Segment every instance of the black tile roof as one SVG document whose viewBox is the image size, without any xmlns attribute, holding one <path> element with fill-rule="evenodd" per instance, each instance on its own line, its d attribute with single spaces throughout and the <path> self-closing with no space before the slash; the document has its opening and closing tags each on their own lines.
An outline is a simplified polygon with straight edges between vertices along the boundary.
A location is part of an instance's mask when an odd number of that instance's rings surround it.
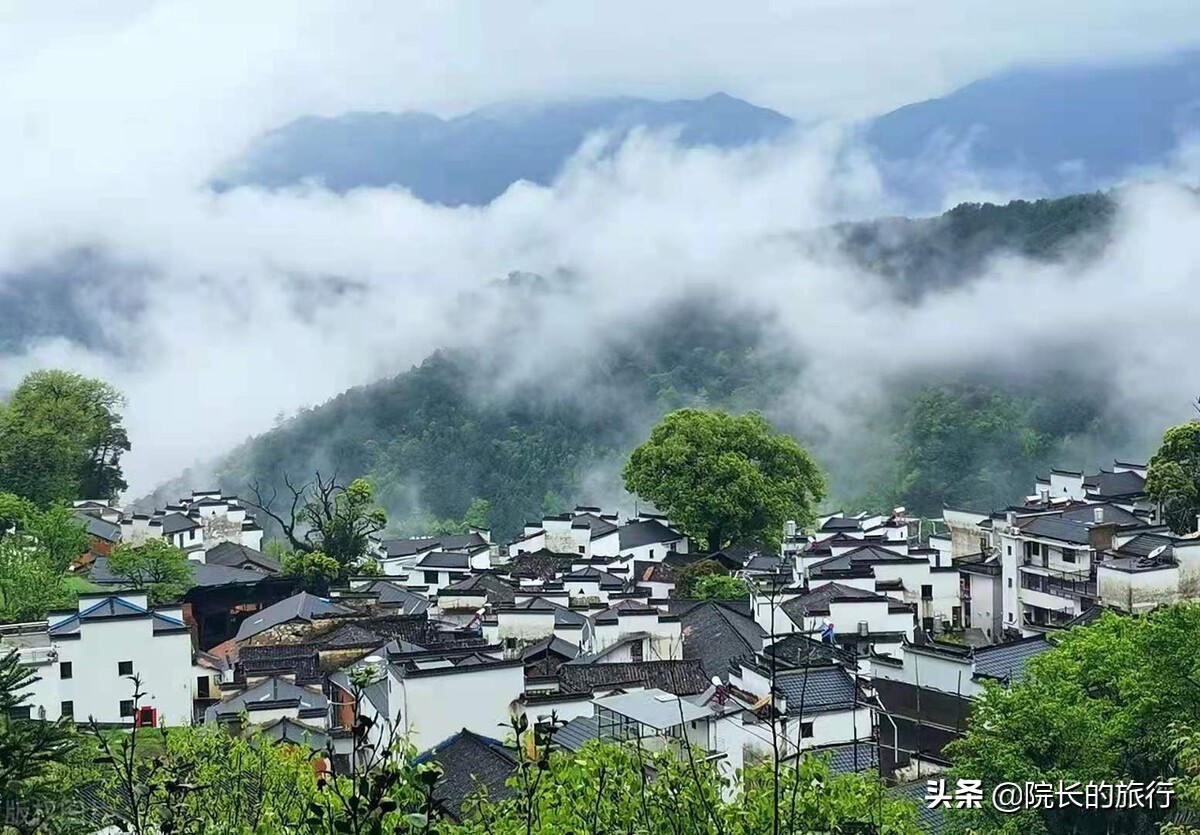
<svg viewBox="0 0 1200 835">
<path fill-rule="evenodd" d="M 619 528 L 619 546 L 622 551 L 650 544 L 675 542 L 682 539 L 683 535 L 660 522 L 656 520 L 645 520 L 626 524 Z"/>
<path fill-rule="evenodd" d="M 473 575 L 463 580 L 447 586 L 440 591 L 439 595 L 453 596 L 454 592 L 461 592 L 484 593 L 486 602 L 495 603 L 512 603 L 515 599 L 515 590 L 513 586 L 493 573 L 489 572 L 482 572 Z"/>
<path fill-rule="evenodd" d="M 1090 545 L 1089 527 L 1082 521 L 1071 521 L 1064 519 L 1057 515 L 1036 516 L 1026 520 L 1018 520 L 1018 526 L 1022 532 L 1028 535 L 1064 542 L 1075 545 Z"/>
<path fill-rule="evenodd" d="M 380 606 L 396 609 L 404 614 L 418 614 L 426 611 L 431 608 L 432 604 L 427 598 L 392 581 L 379 579 L 356 589 L 377 594 Z"/>
<path fill-rule="evenodd" d="M 506 784 L 516 768 L 517 758 L 497 740 L 479 735 L 464 729 L 417 758 L 418 763 L 434 761 L 441 767 L 442 774 L 433 787 L 433 799 L 443 813 L 455 820 L 462 820 L 471 816 L 472 810 L 471 798 L 484 791 L 489 801 L 498 802 L 511 796 L 515 791 Z"/>
<path fill-rule="evenodd" d="M 317 615 L 332 614 L 346 614 L 351 611 L 343 606 L 305 592 L 301 592 L 249 616 L 241 624 L 235 639 L 240 642 L 280 624 L 296 620 L 312 621 Z"/>
<path fill-rule="evenodd" d="M 792 633 L 763 649 L 764 654 L 774 657 L 779 664 L 790 666 L 802 666 L 820 663 L 837 662 L 853 667 L 858 662 L 854 654 L 834 644 L 816 640 L 801 633 Z"/>
<path fill-rule="evenodd" d="M 776 686 L 787 699 L 787 711 L 790 716 L 820 712 L 850 710 L 854 708 L 856 701 L 856 684 L 844 667 L 833 665 L 796 670 L 776 671 Z M 860 706 L 864 706 L 864 700 L 860 697 L 857 701 Z"/>
<path fill-rule="evenodd" d="M 660 689 L 681 696 L 693 695 L 704 692 L 710 684 L 710 677 L 706 675 L 701 662 L 695 659 L 672 661 L 663 660 L 585 665 L 564 665 L 558 672 L 561 691 L 567 693 L 587 693 L 599 688 L 618 688 L 632 686 Z"/>
<path fill-rule="evenodd" d="M 705 673 L 708 677 L 718 676 L 727 681 L 731 660 L 751 659 L 762 647 L 764 631 L 755 621 L 714 601 L 704 601 L 682 613 L 680 617 L 683 643 L 683 658 L 699 660 Z"/>
<path fill-rule="evenodd" d="M 322 675 L 318 658 L 318 646 L 306 642 L 305 644 L 250 646 L 242 648 L 238 654 L 238 659 L 235 669 L 235 678 L 240 681 L 261 676 L 293 674 L 298 682 L 310 682 L 319 681 Z"/>
<path fill-rule="evenodd" d="M 426 570 L 469 571 L 471 567 L 470 556 L 466 553 L 443 551 L 436 551 L 423 556 L 415 565 L 416 569 Z"/>
<path fill-rule="evenodd" d="M 205 562 L 210 565 L 217 565 L 229 567 L 241 567 L 248 564 L 267 573 L 278 573 L 281 569 L 280 562 L 274 557 L 261 551 L 234 542 L 226 541 L 209 548 L 205 553 Z"/>
<path fill-rule="evenodd" d="M 841 601 L 867 601 L 886 602 L 889 607 L 900 602 L 876 592 L 836 582 L 829 582 L 816 587 L 783 603 L 780 608 L 796 623 L 801 623 L 804 617 L 830 614 L 830 603 Z"/>
<path fill-rule="evenodd" d="M 1098 473 L 1084 478 L 1084 485 L 1093 489 L 1096 495 L 1103 497 L 1126 497 L 1143 495 L 1145 491 L 1145 479 L 1137 473 L 1128 471 L 1112 472 L 1102 470 Z"/>
<path fill-rule="evenodd" d="M 179 513 L 171 513 L 163 516 L 161 520 L 163 534 L 170 535 L 189 530 L 201 527 L 200 523 L 189 517 Z"/>
<path fill-rule="evenodd" d="M 571 518 L 571 528 L 586 528 L 590 530 L 590 539 L 594 540 L 610 534 L 618 530 L 617 525 L 591 513 L 582 513 Z"/>
<path fill-rule="evenodd" d="M 1012 683 L 1018 681 L 1023 674 L 1028 660 L 1051 649 L 1052 646 L 1043 635 L 1006 644 L 1001 644 L 974 650 L 974 676 L 996 679 Z"/>
<path fill-rule="evenodd" d="M 563 726 L 554 731 L 552 738 L 554 743 L 569 751 L 577 752 L 583 748 L 586 743 L 599 737 L 598 718 L 594 714 L 575 717 Z"/>
<path fill-rule="evenodd" d="M 544 548 L 537 551 L 520 553 L 512 557 L 507 570 L 511 576 L 520 578 L 548 580 L 571 570 L 573 561 L 577 558 L 576 555 L 557 553 Z"/>
</svg>

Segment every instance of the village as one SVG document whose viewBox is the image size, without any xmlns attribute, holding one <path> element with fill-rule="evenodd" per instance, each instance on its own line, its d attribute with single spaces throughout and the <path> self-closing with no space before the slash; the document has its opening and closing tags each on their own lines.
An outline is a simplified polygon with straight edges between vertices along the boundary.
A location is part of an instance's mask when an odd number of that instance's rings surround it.
<svg viewBox="0 0 1200 835">
<path fill-rule="evenodd" d="M 989 681 L 1006 687 L 1020 680 L 1027 661 L 1051 648 L 1054 636 L 1109 612 L 1132 615 L 1200 596 L 1200 537 L 1173 535 L 1145 489 L 1146 465 L 1115 462 L 1095 472 L 1052 470 L 1006 507 L 980 512 L 947 507 L 939 520 L 910 517 L 902 506 L 887 514 L 825 512 L 807 529 L 788 521 L 778 551 L 741 546 L 704 554 L 664 516 L 644 512 L 628 519 L 594 506 L 527 522 L 515 541 L 496 543 L 488 530 L 418 538 L 370 540 L 374 570 L 316 595 L 302 590 L 266 549 L 264 523 L 250 503 L 217 491 L 199 491 L 147 514 L 80 500 L 73 512 L 86 526 L 90 547 L 71 568 L 101 590 L 80 594 L 76 609 L 51 611 L 45 620 L 0 626 L 0 656 L 12 651 L 37 674 L 23 718 L 71 719 L 111 728 L 206 725 L 329 753 L 334 772 L 361 767 L 353 727 L 364 715 L 443 769 L 434 797 L 441 813 L 455 819 L 481 785 L 496 799 L 508 793 L 517 758 L 508 728 L 518 716 L 562 750 L 576 751 L 595 738 L 654 750 L 687 748 L 732 776 L 754 760 L 823 756 L 835 772 L 874 771 L 898 794 L 920 799 L 929 779 L 952 765 L 944 749 L 964 734 L 973 705 Z M 114 547 L 161 539 L 185 552 L 195 581 L 179 602 L 155 606 L 108 567 Z M 745 594 L 700 598 L 685 589 L 706 576 L 728 576 Z"/>
</svg>

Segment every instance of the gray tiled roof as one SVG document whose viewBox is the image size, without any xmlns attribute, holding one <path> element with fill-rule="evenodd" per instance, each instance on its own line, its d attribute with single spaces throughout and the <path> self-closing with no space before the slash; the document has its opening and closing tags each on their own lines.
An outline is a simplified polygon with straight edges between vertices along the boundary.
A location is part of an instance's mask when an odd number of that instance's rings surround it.
<svg viewBox="0 0 1200 835">
<path fill-rule="evenodd" d="M 1089 528 L 1084 521 L 1064 519 L 1056 515 L 1039 516 L 1017 523 L 1021 530 L 1028 535 L 1045 538 L 1078 545 L 1088 545 L 1090 541 Z"/>
<path fill-rule="evenodd" d="M 912 783 L 894 786 L 886 789 L 894 798 L 911 802 L 916 809 L 917 819 L 923 830 L 929 833 L 939 833 L 945 831 L 945 815 L 942 807 L 931 808 L 925 801 L 927 786 L 926 780 Z"/>
<path fill-rule="evenodd" d="M 1042 635 L 1034 638 L 982 648 L 974 651 L 974 675 L 1014 682 L 1019 680 L 1024 672 L 1025 666 L 1029 659 L 1051 649 L 1051 645 Z"/>
<path fill-rule="evenodd" d="M 782 604 L 781 609 L 798 624 L 807 616 L 828 614 L 830 603 L 843 600 L 885 602 L 891 605 L 892 600 L 885 596 L 872 591 L 836 582 L 829 582 L 819 586 Z"/>
<path fill-rule="evenodd" d="M 290 706 L 303 713 L 315 713 L 328 709 L 328 701 L 324 695 L 318 691 L 297 685 L 277 676 L 272 676 L 240 693 L 210 707 L 206 714 L 206 721 L 237 716 L 244 709 L 250 711 Z"/>
<path fill-rule="evenodd" d="M 514 791 L 506 782 L 516 769 L 516 756 L 497 740 L 481 736 L 464 729 L 419 757 L 418 762 L 434 761 L 442 768 L 442 775 L 433 788 L 433 800 L 446 814 L 457 821 L 469 816 L 471 809 L 469 799 L 483 790 L 490 801 L 498 802 L 512 795 Z"/>
<path fill-rule="evenodd" d="M 656 520 L 647 520 L 630 523 L 619 527 L 619 546 L 622 551 L 650 544 L 674 542 L 683 539 L 682 534 Z"/>
<path fill-rule="evenodd" d="M 700 660 L 706 675 L 727 679 L 730 661 L 742 659 L 751 659 L 762 647 L 764 631 L 755 621 L 714 601 L 705 601 L 687 610 L 680 617 L 683 643 L 683 658 Z"/>
<path fill-rule="evenodd" d="M 422 595 L 401 586 L 397 583 L 387 580 L 375 580 L 359 589 L 377 594 L 381 606 L 396 609 L 405 614 L 418 614 L 428 610 L 433 604 Z"/>
<path fill-rule="evenodd" d="M 170 513 L 162 516 L 162 530 L 164 534 L 169 535 L 201 527 L 200 523 L 193 519 L 185 515 L 178 513 Z"/>
<path fill-rule="evenodd" d="M 790 715 L 796 715 L 827 711 L 850 710 L 854 707 L 856 686 L 849 673 L 841 666 L 811 667 L 806 670 L 790 670 L 776 673 L 776 684 L 787 700 L 787 710 Z"/>
<path fill-rule="evenodd" d="M 280 624 L 296 620 L 310 621 L 318 615 L 329 614 L 346 614 L 351 610 L 323 598 L 319 598 L 306 592 L 301 592 L 252 615 L 242 622 L 236 637 L 236 641 L 242 641 Z"/>
<path fill-rule="evenodd" d="M 209 548 L 205 553 L 205 562 L 210 565 L 217 565 L 231 567 L 241 567 L 249 563 L 256 570 L 260 570 L 270 573 L 278 573 L 281 569 L 280 561 L 270 555 L 242 544 L 226 541 Z"/>
<path fill-rule="evenodd" d="M 552 738 L 554 743 L 572 752 L 578 752 L 588 742 L 599 737 L 598 718 L 594 714 L 575 717 L 566 724 L 555 731 Z"/>
<path fill-rule="evenodd" d="M 636 686 L 659 689 L 678 695 L 693 695 L 704 692 L 711 683 L 698 660 L 657 661 L 606 663 L 586 665 L 565 665 L 558 670 L 561 691 L 565 693 L 585 693 L 597 688 Z"/>
<path fill-rule="evenodd" d="M 435 551 L 424 556 L 415 565 L 416 569 L 426 570 L 468 571 L 471 567 L 469 555 L 465 553 L 442 551 Z"/>
<path fill-rule="evenodd" d="M 491 572 L 481 572 L 448 586 L 441 590 L 439 596 L 443 595 L 452 597 L 454 592 L 464 592 L 484 593 L 487 602 L 496 603 L 512 603 L 515 599 L 515 590 L 512 585 Z"/>
<path fill-rule="evenodd" d="M 1109 472 L 1102 470 L 1097 474 L 1085 477 L 1084 485 L 1095 489 L 1096 495 L 1103 497 L 1131 496 L 1144 493 L 1145 485 L 1145 479 L 1137 473 L 1128 471 L 1118 472 Z"/>
</svg>

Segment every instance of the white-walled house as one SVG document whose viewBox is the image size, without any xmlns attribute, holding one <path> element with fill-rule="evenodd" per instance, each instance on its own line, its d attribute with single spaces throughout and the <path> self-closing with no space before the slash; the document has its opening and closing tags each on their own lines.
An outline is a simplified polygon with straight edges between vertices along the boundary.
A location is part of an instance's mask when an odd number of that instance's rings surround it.
<svg viewBox="0 0 1200 835">
<path fill-rule="evenodd" d="M 418 751 L 424 751 L 463 729 L 486 735 L 502 734 L 510 715 L 509 705 L 521 697 L 524 687 L 524 668 L 520 659 L 502 660 L 493 652 L 474 650 L 454 652 L 440 651 L 401 653 L 384 648 L 354 665 L 331 676 L 334 727 L 348 728 L 355 710 L 397 733 L 405 735 Z M 355 704 L 351 673 L 365 668 L 373 670 L 375 681 L 362 694 L 361 700 Z"/>
<path fill-rule="evenodd" d="M 51 612 L 45 623 L 4 627 L 0 634 L 0 644 L 19 646 L 22 661 L 34 667 L 40 680 L 33 689 L 32 712 L 52 720 L 67 716 L 81 722 L 91 718 L 102 724 L 127 725 L 134 724 L 133 675 L 139 676 L 145 696 L 138 707 L 152 710 L 157 724 L 191 724 L 195 681 L 191 637 L 179 606 L 147 609 L 145 592 L 128 593 L 81 595 L 76 609 Z"/>
</svg>

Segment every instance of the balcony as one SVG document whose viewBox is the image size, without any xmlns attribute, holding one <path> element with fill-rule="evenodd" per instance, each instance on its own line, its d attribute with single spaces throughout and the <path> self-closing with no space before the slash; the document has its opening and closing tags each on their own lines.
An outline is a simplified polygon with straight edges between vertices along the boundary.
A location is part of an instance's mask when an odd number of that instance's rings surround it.
<svg viewBox="0 0 1200 835">
<path fill-rule="evenodd" d="M 1068 599 L 1087 598 L 1094 598 L 1098 596 L 1096 576 L 1094 569 L 1088 574 L 1081 573 L 1076 575 L 1063 573 L 1045 574 L 1021 571 L 1020 584 L 1022 588 L 1054 595 Z"/>
</svg>

